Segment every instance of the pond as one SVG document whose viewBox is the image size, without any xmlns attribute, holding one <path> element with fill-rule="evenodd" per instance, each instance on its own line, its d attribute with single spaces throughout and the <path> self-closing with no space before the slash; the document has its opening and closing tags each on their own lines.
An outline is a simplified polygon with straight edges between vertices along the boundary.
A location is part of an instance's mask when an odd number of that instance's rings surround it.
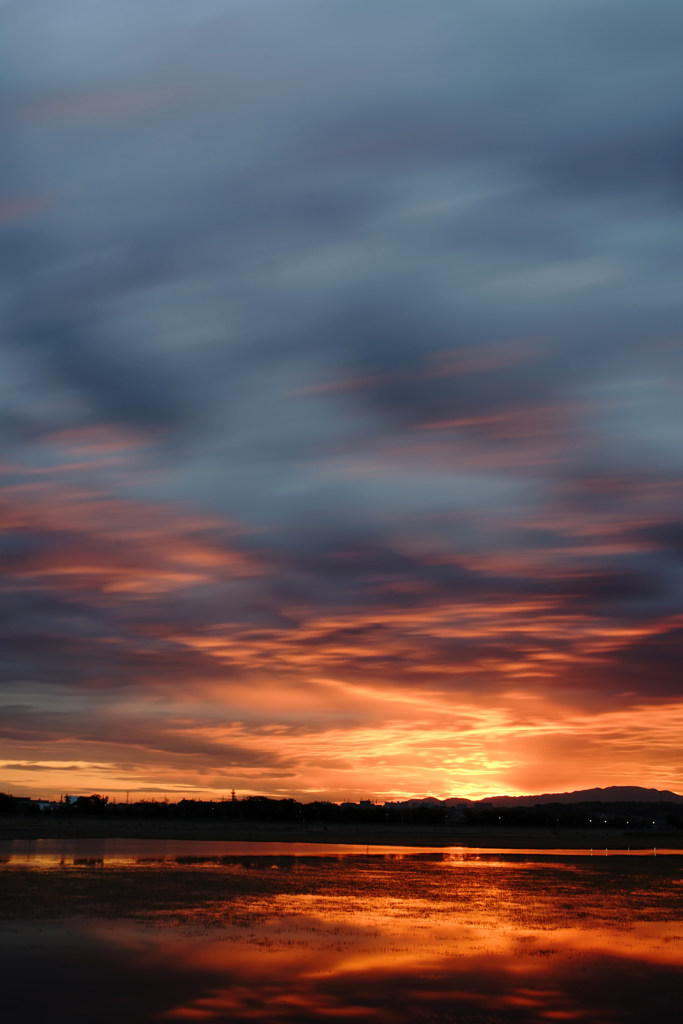
<svg viewBox="0 0 683 1024">
<path fill-rule="evenodd" d="M 167 1022 L 323 1022 L 351 1020 L 391 1024 L 419 1021 L 466 1023 L 568 1021 L 599 1024 L 671 1020 L 683 989 L 683 859 L 680 854 L 639 856 L 552 852 L 280 847 L 263 844 L 136 844 L 130 839 L 102 845 L 46 843 L 0 849 L 0 955 L 6 980 L 0 988 L 0 1018 L 25 1024 L 103 1024 Z"/>
</svg>

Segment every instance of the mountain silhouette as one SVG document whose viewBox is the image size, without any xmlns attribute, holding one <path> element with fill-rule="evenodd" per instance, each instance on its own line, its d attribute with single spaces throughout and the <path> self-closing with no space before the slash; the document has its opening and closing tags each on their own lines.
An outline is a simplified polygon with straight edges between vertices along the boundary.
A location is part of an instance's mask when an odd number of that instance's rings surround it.
<svg viewBox="0 0 683 1024">
<path fill-rule="evenodd" d="M 683 803 L 683 796 L 670 791 L 634 786 L 609 786 L 604 788 L 597 788 L 561 793 L 548 793 L 536 795 L 512 796 L 494 796 L 473 803 L 494 804 L 500 806 L 530 806 L 546 803 L 577 803 L 598 802 L 605 803 L 628 802 L 654 802 Z M 445 801 L 448 805 L 452 801 Z"/>
<path fill-rule="evenodd" d="M 671 791 L 635 786 L 609 786 L 576 791 L 513 796 L 507 795 L 497 795 L 478 800 L 462 797 L 452 797 L 441 800 L 432 796 L 393 802 L 408 806 L 454 807 L 490 805 L 503 806 L 531 806 L 547 803 L 588 803 L 592 802 L 609 803 L 631 802 L 646 803 L 683 803 L 683 795 Z"/>
</svg>

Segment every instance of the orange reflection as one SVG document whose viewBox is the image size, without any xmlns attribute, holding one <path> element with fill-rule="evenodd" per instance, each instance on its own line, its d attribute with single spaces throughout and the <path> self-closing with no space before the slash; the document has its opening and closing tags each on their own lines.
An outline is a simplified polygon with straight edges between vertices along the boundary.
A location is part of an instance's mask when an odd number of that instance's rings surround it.
<svg viewBox="0 0 683 1024">
<path fill-rule="evenodd" d="M 681 983 L 680 859 L 612 862 L 557 858 L 547 863 L 530 858 L 490 860 L 423 853 L 404 857 L 238 857 L 219 866 L 147 865 L 112 874 L 106 867 L 50 872 L 51 913 L 58 918 L 25 943 L 26 922 L 14 922 L 10 932 L 0 931 L 0 952 L 9 965 L 10 988 L 23 985 L 25 1006 L 28 977 L 48 977 L 50 986 L 39 986 L 22 1018 L 32 1024 L 48 1018 L 47 999 L 62 1000 L 75 1020 L 97 1019 L 96 1001 L 115 975 L 119 984 L 108 996 L 119 1019 L 185 1021 L 319 1022 L 331 1019 L 358 1019 L 394 1024 L 424 1019 L 484 1019 L 536 1024 L 549 1020 L 579 1020 L 593 1024 L 633 1024 L 663 1018 Z M 88 902 L 121 919 L 73 920 L 73 893 L 89 886 Z M 42 876 L 34 873 L 29 884 L 38 884 Z M 24 877 L 14 872 L 14 886 Z M 79 972 L 66 968 L 77 961 Z"/>
</svg>

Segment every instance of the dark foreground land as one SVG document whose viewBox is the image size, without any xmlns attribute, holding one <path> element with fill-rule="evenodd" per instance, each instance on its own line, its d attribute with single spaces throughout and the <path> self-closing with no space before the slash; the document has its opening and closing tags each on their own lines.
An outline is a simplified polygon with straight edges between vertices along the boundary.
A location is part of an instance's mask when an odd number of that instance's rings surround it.
<svg viewBox="0 0 683 1024">
<path fill-rule="evenodd" d="M 136 839 L 342 844 L 371 846 L 451 847 L 529 849 L 577 849 L 644 850 L 656 848 L 683 849 L 683 829 L 626 830 L 597 823 L 590 828 L 558 827 L 523 827 L 464 825 L 332 824 L 326 826 L 317 824 L 303 825 L 269 821 L 247 822 L 164 820 L 139 818 L 118 820 L 107 817 L 84 817 L 3 815 L 0 819 L 0 840 L 125 838 Z"/>
</svg>

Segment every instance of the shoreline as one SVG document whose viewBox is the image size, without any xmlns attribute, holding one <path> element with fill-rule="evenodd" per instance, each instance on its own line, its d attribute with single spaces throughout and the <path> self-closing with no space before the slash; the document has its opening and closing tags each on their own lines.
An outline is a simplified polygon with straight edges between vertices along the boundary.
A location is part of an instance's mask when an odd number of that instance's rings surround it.
<svg viewBox="0 0 683 1024">
<path fill-rule="evenodd" d="M 683 830 L 629 831 L 597 825 L 590 830 L 568 827 L 487 827 L 464 825 L 430 826 L 367 826 L 355 824 L 335 825 L 285 826 L 281 823 L 264 821 L 260 822 L 162 821 L 152 819 L 122 820 L 118 821 L 102 818 L 39 818 L 9 815 L 0 817 L 0 841 L 54 839 L 134 839 L 191 841 L 303 843 L 380 846 L 437 847 L 575 849 L 645 850 L 655 848 L 683 849 Z"/>
</svg>

